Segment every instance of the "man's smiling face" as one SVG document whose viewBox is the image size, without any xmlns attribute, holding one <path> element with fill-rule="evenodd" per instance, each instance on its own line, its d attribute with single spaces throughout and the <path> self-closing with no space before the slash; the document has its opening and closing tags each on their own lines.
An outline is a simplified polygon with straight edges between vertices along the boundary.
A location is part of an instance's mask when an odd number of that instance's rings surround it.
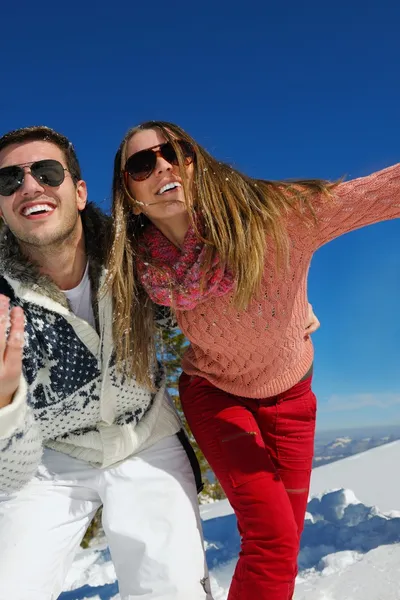
<svg viewBox="0 0 400 600">
<path fill-rule="evenodd" d="M 83 181 L 79 181 L 75 184 L 67 168 L 66 160 L 63 151 L 56 145 L 47 141 L 28 141 L 7 146 L 0 151 L 0 169 L 12 166 L 21 166 L 24 171 L 24 177 L 22 185 L 12 194 L 8 196 L 0 196 L 0 214 L 16 238 L 24 244 L 43 247 L 59 243 L 66 239 L 75 230 L 79 217 L 79 211 L 85 207 L 87 197 L 86 186 Z M 30 172 L 30 165 L 38 161 L 50 159 L 58 161 L 64 169 L 64 179 L 60 185 L 53 187 L 37 180 Z"/>
</svg>

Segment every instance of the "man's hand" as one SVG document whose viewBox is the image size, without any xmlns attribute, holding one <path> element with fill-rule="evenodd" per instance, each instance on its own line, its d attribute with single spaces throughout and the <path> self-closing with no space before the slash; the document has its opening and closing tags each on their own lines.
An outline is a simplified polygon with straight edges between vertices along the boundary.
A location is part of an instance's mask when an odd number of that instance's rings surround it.
<svg viewBox="0 0 400 600">
<path fill-rule="evenodd" d="M 22 353 L 24 342 L 24 315 L 23 310 L 19 307 L 15 307 L 9 310 L 9 298 L 0 294 L 0 409 L 5 406 L 11 403 L 14 394 L 18 387 L 22 369 Z M 8 323 L 11 326 L 7 336 Z"/>
<path fill-rule="evenodd" d="M 314 314 L 312 305 L 309 302 L 308 308 L 308 312 L 307 321 L 305 325 L 305 334 L 304 339 L 308 339 L 310 335 L 316 331 L 320 327 L 320 323 L 318 319 L 315 314 Z"/>
</svg>

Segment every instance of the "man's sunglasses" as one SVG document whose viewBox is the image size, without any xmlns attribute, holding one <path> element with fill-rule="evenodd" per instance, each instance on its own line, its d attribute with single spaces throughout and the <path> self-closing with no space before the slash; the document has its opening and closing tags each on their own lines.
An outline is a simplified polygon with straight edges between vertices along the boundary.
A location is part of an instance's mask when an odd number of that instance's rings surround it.
<svg viewBox="0 0 400 600">
<path fill-rule="evenodd" d="M 57 160 L 49 159 L 44 159 L 25 165 L 29 167 L 30 173 L 39 184 L 55 187 L 59 186 L 64 181 L 66 168 Z M 25 176 L 25 171 L 23 167 L 18 165 L 13 165 L 0 169 L 0 195 L 5 196 L 10 196 L 20 188 L 23 184 Z"/>
<path fill-rule="evenodd" d="M 149 148 L 135 153 L 127 159 L 124 170 L 125 182 L 127 185 L 127 178 L 128 174 L 134 181 L 142 181 L 150 177 L 156 166 L 157 161 L 157 157 L 161 157 L 174 166 L 179 164 L 177 155 L 173 145 L 169 142 L 153 147 L 158 149 Z M 184 165 L 189 165 L 195 160 L 195 151 L 192 145 L 188 142 L 181 140 L 176 140 L 183 156 Z"/>
</svg>

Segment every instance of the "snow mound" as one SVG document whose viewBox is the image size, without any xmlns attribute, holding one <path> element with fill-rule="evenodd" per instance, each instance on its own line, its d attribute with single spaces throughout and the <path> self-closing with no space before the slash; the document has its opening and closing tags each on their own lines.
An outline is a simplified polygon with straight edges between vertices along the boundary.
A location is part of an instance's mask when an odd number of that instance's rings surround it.
<svg viewBox="0 0 400 600">
<path fill-rule="evenodd" d="M 308 504 L 308 513 L 309 517 L 306 521 L 302 539 L 301 550 L 299 558 L 299 570 L 314 568 L 318 570 L 322 570 L 326 567 L 322 559 L 333 552 L 352 553 L 353 556 L 370 551 L 380 545 L 395 543 L 400 543 L 400 518 L 381 513 L 376 507 L 367 507 L 357 499 L 352 491 L 343 489 L 329 492 L 320 497 L 312 498 Z"/>
</svg>

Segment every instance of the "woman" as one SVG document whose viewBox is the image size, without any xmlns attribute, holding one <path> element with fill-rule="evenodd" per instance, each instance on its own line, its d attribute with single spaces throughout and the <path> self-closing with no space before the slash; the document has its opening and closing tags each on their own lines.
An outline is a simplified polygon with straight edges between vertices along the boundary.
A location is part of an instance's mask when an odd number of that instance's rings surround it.
<svg viewBox="0 0 400 600">
<path fill-rule="evenodd" d="M 364 179 L 334 184 L 317 180 L 286 183 L 255 180 L 214 159 L 180 127 L 166 122 L 148 122 L 128 131 L 116 155 L 113 186 L 114 241 L 108 267 L 116 307 L 115 330 L 119 340 L 118 361 L 134 356 L 131 374 L 148 383 L 148 365 L 153 357 L 146 349 L 152 334 L 150 326 L 154 303 L 173 307 L 181 330 L 192 343 L 183 358 L 180 388 L 182 407 L 196 440 L 221 483 L 236 514 L 242 539 L 241 553 L 231 585 L 229 600 L 264 598 L 271 600 L 289 600 L 293 595 L 299 545 L 307 502 L 312 461 L 316 410 L 316 400 L 311 388 L 313 354 L 312 341 L 302 332 L 308 309 L 306 282 L 312 254 L 325 243 L 342 234 L 368 224 L 400 216 L 400 166 L 392 167 Z"/>
</svg>

